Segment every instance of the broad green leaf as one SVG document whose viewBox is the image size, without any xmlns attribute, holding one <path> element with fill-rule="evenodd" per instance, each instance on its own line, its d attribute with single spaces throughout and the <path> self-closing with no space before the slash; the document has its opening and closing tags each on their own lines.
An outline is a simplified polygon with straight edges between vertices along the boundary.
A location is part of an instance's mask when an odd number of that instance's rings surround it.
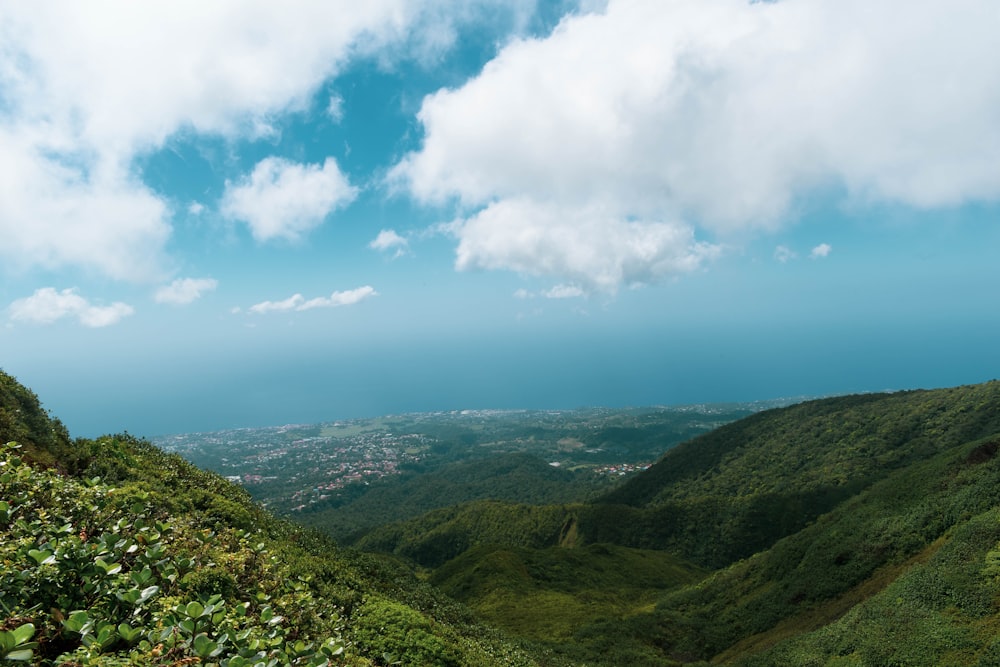
<svg viewBox="0 0 1000 667">
<path fill-rule="evenodd" d="M 11 633 L 17 645 L 27 642 L 35 633 L 35 626 L 31 623 L 26 623 L 14 629 Z"/>
<path fill-rule="evenodd" d="M 30 661 L 33 657 L 33 649 L 20 649 L 8 653 L 3 656 L 6 660 L 19 661 Z"/>
</svg>

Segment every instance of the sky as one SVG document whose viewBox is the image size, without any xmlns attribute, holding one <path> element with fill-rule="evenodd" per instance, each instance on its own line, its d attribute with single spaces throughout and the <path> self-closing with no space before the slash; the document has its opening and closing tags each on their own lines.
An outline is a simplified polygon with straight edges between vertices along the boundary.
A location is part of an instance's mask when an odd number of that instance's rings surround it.
<svg viewBox="0 0 1000 667">
<path fill-rule="evenodd" d="M 1000 378 L 1000 61 L 1000 6 L 993 0 L 773 0 L 413 0 L 145 3 L 64 1 L 0 4 L 0 367 L 37 392 L 44 405 L 79 437 L 126 431 L 145 436 L 437 410 L 688 404 L 951 386 Z"/>
</svg>

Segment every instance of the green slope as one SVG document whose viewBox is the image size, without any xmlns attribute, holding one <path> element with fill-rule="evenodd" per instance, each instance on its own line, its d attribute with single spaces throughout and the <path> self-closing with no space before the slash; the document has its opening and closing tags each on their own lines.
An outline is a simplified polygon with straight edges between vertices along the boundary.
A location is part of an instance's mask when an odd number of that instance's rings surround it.
<svg viewBox="0 0 1000 667">
<path fill-rule="evenodd" d="M 339 550 L 322 535 L 279 521 L 252 504 L 244 491 L 128 435 L 73 442 L 32 393 L 0 372 L 0 444 L 17 438 L 21 448 L 4 447 L 0 463 L 0 655 L 45 664 L 185 664 L 196 659 L 229 667 L 278 661 L 274 664 L 545 665 L 1000 665 L 1000 384 L 826 399 L 754 415 L 671 449 L 656 465 L 595 502 L 545 505 L 478 500 L 373 529 L 360 543 L 367 549 L 390 553 L 427 568 L 418 578 L 400 561 Z M 524 502 L 512 481 L 558 475 L 524 460 L 497 469 L 497 486 Z M 478 497 L 481 469 L 448 479 L 447 495 Z M 476 621 L 469 610 L 522 638 L 521 648 Z M 417 504 L 435 502 L 429 487 L 414 486 Z"/>
<path fill-rule="evenodd" d="M 298 522 L 321 529 L 341 543 L 350 543 L 379 525 L 421 515 L 432 510 L 479 500 L 496 500 L 533 504 L 562 503 L 583 499 L 607 483 L 591 474 L 577 473 L 551 466 L 535 456 L 525 453 L 513 453 L 447 465 L 440 469 L 399 480 L 390 477 L 373 483 L 359 497 L 327 507 L 315 507 L 294 516 Z"/>
<path fill-rule="evenodd" d="M 298 665 L 535 665 L 528 655 L 473 619 L 469 612 L 388 560 L 338 550 L 327 538 L 272 517 L 252 503 L 244 490 L 129 435 L 70 441 L 59 424 L 47 416 L 32 393 L 1 372 L 0 422 L 0 658 L 44 665 L 173 665 L 201 663 L 232 667 L 293 664 Z M 24 445 L 5 445 L 17 437 Z"/>
<path fill-rule="evenodd" d="M 1000 539 L 1000 523 L 995 522 L 1000 489 L 1000 463 L 994 458 L 979 463 L 979 451 L 996 451 L 996 438 L 964 445 L 897 472 L 841 506 L 798 533 L 781 540 L 770 549 L 720 571 L 696 587 L 671 594 L 661 601 L 653 616 L 665 634 L 659 638 L 666 651 L 706 659 L 721 653 L 726 660 L 738 662 L 747 654 L 776 640 L 824 627 L 898 578 L 920 576 L 914 573 L 929 566 L 924 562 L 951 562 L 948 580 L 926 579 L 923 591 L 935 601 L 939 613 L 951 612 L 955 625 L 969 629 L 979 616 L 996 614 L 993 596 L 1000 591 L 992 577 L 983 577 L 988 553 Z M 881 644 L 900 630 L 884 633 L 891 621 L 870 630 L 868 635 L 855 637 L 856 644 Z M 905 596 L 890 596 L 903 615 L 919 611 Z M 930 659 L 940 653 L 928 652 L 927 664 L 947 664 Z M 961 554 L 961 567 L 957 567 L 955 554 Z"/>
<path fill-rule="evenodd" d="M 553 654 L 568 660 L 586 660 L 589 654 L 602 652 L 594 640 L 604 639 L 599 633 L 592 636 L 579 631 L 594 624 L 608 624 L 648 612 L 665 592 L 701 580 L 706 572 L 666 552 L 630 549 L 613 545 L 590 545 L 577 549 L 554 547 L 539 549 L 491 546 L 472 548 L 435 571 L 430 581 L 453 597 L 468 604 L 486 620 L 516 635 L 530 639 Z M 635 656 L 631 656 L 629 664 L 636 664 Z"/>
<path fill-rule="evenodd" d="M 992 664 L 1000 634 L 998 597 L 1000 477 L 1000 382 L 951 389 L 825 399 L 755 415 L 671 449 L 655 466 L 594 503 L 538 507 L 477 502 L 375 530 L 362 544 L 410 558 L 435 570 L 432 579 L 500 625 L 539 639 L 515 604 L 499 605 L 497 591 L 505 577 L 519 591 L 528 554 L 559 552 L 558 547 L 577 547 L 579 562 L 564 567 L 586 581 L 590 561 L 585 545 L 603 544 L 658 550 L 717 571 L 702 582 L 668 592 L 651 608 L 624 615 L 614 602 L 607 601 L 603 620 L 597 614 L 583 623 L 574 604 L 565 604 L 565 619 L 579 622 L 573 637 L 581 664 L 684 664 L 710 660 L 722 664 Z M 560 628 L 558 587 L 537 579 L 530 597 L 551 616 L 543 625 Z M 486 573 L 487 588 L 461 586 L 480 572 Z"/>
</svg>

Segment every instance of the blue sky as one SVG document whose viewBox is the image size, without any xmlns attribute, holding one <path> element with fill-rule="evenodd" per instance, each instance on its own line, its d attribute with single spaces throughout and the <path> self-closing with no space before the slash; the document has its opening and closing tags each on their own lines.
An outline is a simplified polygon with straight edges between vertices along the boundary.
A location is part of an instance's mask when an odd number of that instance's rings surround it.
<svg viewBox="0 0 1000 667">
<path fill-rule="evenodd" d="M 841 0 L 531 1 L 375 0 L 347 3 L 11 3 L 0 9 L 0 367 L 27 383 L 76 436 L 123 431 L 147 435 L 443 409 L 694 403 L 957 385 L 1000 377 L 1000 261 L 1000 64 L 994 43 L 1000 16 L 991 0 L 954 3 Z"/>
</svg>

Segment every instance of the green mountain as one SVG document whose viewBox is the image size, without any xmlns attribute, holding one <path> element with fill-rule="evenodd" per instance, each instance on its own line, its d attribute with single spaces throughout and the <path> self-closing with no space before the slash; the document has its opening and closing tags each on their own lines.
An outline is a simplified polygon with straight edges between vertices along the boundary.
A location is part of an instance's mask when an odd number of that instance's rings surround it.
<svg viewBox="0 0 1000 667">
<path fill-rule="evenodd" d="M 545 600 L 558 591 L 576 600 L 594 590 L 615 590 L 611 577 L 595 585 L 588 549 L 600 547 L 620 556 L 624 572 L 632 549 L 668 553 L 694 576 L 700 566 L 714 572 L 695 584 L 663 582 L 648 585 L 656 602 L 629 607 L 624 599 L 606 603 L 601 614 L 582 616 L 569 604 L 565 617 L 576 621 L 572 636 L 553 634 L 560 642 L 549 649 L 571 661 L 590 664 L 687 664 L 703 662 L 755 665 L 1000 665 L 1000 460 L 1000 382 L 967 387 L 826 399 L 752 415 L 671 449 L 654 466 L 594 502 L 544 507 L 480 502 L 433 512 L 418 519 L 380 527 L 358 542 L 366 548 L 392 552 L 433 570 L 430 579 L 501 627 L 536 640 L 530 627 L 559 626 L 559 609 Z M 498 586 L 461 587 L 481 572 L 488 582 L 532 559 L 561 551 L 583 551 L 579 564 L 560 563 L 567 574 L 559 586 L 549 586 L 544 577 L 532 577 L 534 588 L 522 593 L 522 607 L 497 605 Z"/>
<path fill-rule="evenodd" d="M 381 489 L 369 511 L 381 522 L 391 502 L 413 504 L 395 516 L 435 507 L 421 516 L 372 527 L 356 543 L 370 554 L 338 548 L 326 535 L 273 517 L 253 503 L 246 491 L 130 435 L 73 440 L 30 391 L 0 372 L 0 660 L 48 665 L 409 665 L 732 665 L 759 667 L 770 665 L 998 665 L 1000 656 L 1000 382 L 948 389 L 825 399 L 755 414 L 668 449 L 654 466 L 586 503 L 570 493 L 574 478 L 527 456 L 513 456 L 439 469 Z M 463 504 L 436 508 L 435 487 Z"/>
<path fill-rule="evenodd" d="M 534 665 L 533 658 L 474 619 L 468 611 L 390 560 L 343 551 L 323 536 L 274 518 L 252 503 L 246 491 L 130 435 L 71 440 L 62 425 L 45 413 L 35 395 L 0 371 L 0 661 L 44 665 L 166 665 L 211 664 L 227 667 L 283 665 Z"/>
</svg>

